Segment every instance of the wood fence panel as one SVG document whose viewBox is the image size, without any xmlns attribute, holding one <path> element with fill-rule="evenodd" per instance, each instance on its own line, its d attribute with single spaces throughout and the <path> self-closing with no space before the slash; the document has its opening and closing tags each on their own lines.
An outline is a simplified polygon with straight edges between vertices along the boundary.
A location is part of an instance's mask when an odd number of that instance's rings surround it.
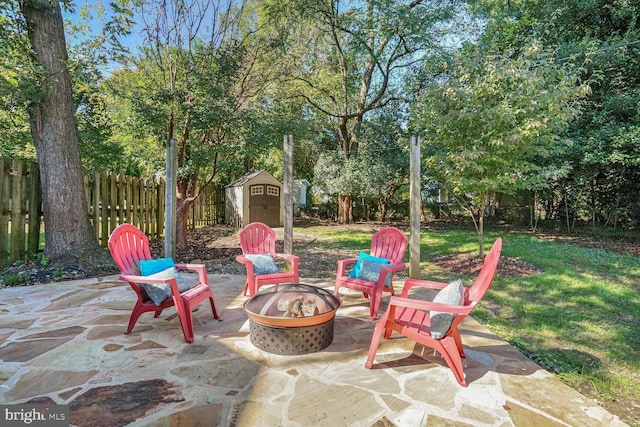
<svg viewBox="0 0 640 427">
<path fill-rule="evenodd" d="M 5 160 L 0 157 L 0 240 L 0 268 L 4 268 L 10 263 L 9 252 L 9 221 L 10 209 L 9 176 L 7 171 L 5 174 Z"/>
<path fill-rule="evenodd" d="M 126 193 L 125 177 L 123 174 L 119 174 L 117 184 L 118 190 L 118 220 L 116 226 L 122 224 L 126 222 L 126 202 L 127 198 Z"/>
<path fill-rule="evenodd" d="M 139 178 L 103 172 L 96 172 L 89 176 L 85 176 L 83 181 L 88 205 L 88 213 L 94 229 L 95 237 L 102 246 L 107 245 L 109 235 L 117 225 L 124 223 L 132 223 L 142 230 L 151 238 L 158 238 L 164 235 L 165 198 L 166 184 L 163 180 Z M 20 160 L 9 160 L 0 157 L 0 269 L 20 259 L 26 260 L 27 256 L 39 252 L 43 230 L 42 225 L 42 199 L 38 164 L 33 162 L 27 164 Z M 187 226 L 191 228 L 215 224 L 220 221 L 224 207 L 224 192 L 222 188 L 208 187 L 191 206 Z"/>
<path fill-rule="evenodd" d="M 145 234 L 148 235 L 149 229 L 149 223 L 148 212 L 146 208 L 148 203 L 148 183 L 147 179 L 141 179 L 139 188 L 140 192 L 140 202 L 139 206 L 140 222 L 140 227 Z"/>
<path fill-rule="evenodd" d="M 35 254 L 39 251 L 41 228 L 42 220 L 41 211 L 42 199 L 40 181 L 39 167 L 37 163 L 31 162 L 30 164 L 28 182 L 28 189 L 26 194 L 28 199 L 27 213 L 28 217 L 28 230 L 27 253 L 30 254 Z"/>
<path fill-rule="evenodd" d="M 140 218 L 139 214 L 140 196 L 140 179 L 134 176 L 133 180 L 133 184 L 132 213 L 132 219 L 131 223 L 135 225 L 136 227 L 140 228 Z"/>
<path fill-rule="evenodd" d="M 149 191 L 151 198 L 149 201 L 148 210 L 149 208 L 150 224 L 149 235 L 154 238 L 158 236 L 158 227 L 157 206 L 158 190 L 158 186 L 155 180 L 150 180 L 149 184 L 150 184 L 151 191 Z"/>
<path fill-rule="evenodd" d="M 108 226 L 107 231 L 103 240 L 108 243 L 108 238 L 112 230 L 116 228 L 118 224 L 117 221 L 118 193 L 117 195 L 117 178 L 118 178 L 116 174 L 111 173 L 108 177 L 110 189 L 109 190 L 109 222 Z"/>
<path fill-rule="evenodd" d="M 11 196 L 11 212 L 10 216 L 11 228 L 11 234 L 9 246 L 9 255 L 11 259 L 20 259 L 24 257 L 25 250 L 24 245 L 24 221 L 22 197 L 23 191 L 22 179 L 23 173 L 23 162 L 18 160 L 12 160 L 12 171 L 10 176 Z"/>
<path fill-rule="evenodd" d="M 99 174 L 100 184 L 100 200 L 99 204 L 100 218 L 99 217 L 100 225 L 100 233 L 98 241 L 103 247 L 106 242 L 108 238 L 109 232 L 109 185 L 106 172 L 102 172 Z"/>
<path fill-rule="evenodd" d="M 132 189 L 133 182 L 133 177 L 126 177 L 126 192 L 127 196 L 126 219 L 126 223 L 133 223 L 133 208 L 134 204 L 133 197 L 133 187 Z"/>
<path fill-rule="evenodd" d="M 95 238 L 99 240 L 100 226 L 99 228 L 100 220 L 100 213 L 99 209 L 100 203 L 100 179 L 99 181 L 100 172 L 96 171 L 93 175 L 93 182 L 91 186 L 91 195 L 92 193 L 90 208 L 92 215 L 91 215 Z"/>
<path fill-rule="evenodd" d="M 165 204 L 166 183 L 163 179 L 161 182 L 159 194 L 159 212 L 158 210 L 159 225 L 158 223 L 159 234 L 164 235 L 164 227 L 165 225 L 164 220 L 166 211 Z"/>
</svg>

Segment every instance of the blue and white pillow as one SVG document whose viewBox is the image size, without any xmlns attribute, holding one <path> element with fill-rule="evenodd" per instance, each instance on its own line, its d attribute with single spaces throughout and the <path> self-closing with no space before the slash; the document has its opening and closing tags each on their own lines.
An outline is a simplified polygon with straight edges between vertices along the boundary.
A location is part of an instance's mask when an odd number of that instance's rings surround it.
<svg viewBox="0 0 640 427">
<path fill-rule="evenodd" d="M 349 273 L 348 277 L 353 278 L 358 278 L 360 274 L 360 270 L 362 266 L 362 261 L 367 260 L 384 264 L 389 264 L 389 260 L 382 258 L 373 256 L 361 251 L 358 256 L 358 258 L 353 268 Z"/>
<path fill-rule="evenodd" d="M 157 273 L 161 272 L 167 269 L 175 266 L 174 260 L 169 257 L 167 258 L 161 258 L 149 260 L 142 260 L 139 262 L 140 270 L 140 275 L 144 276 L 148 276 Z"/>
<path fill-rule="evenodd" d="M 252 261 L 254 272 L 254 274 L 259 275 L 279 273 L 280 271 L 273 258 L 272 254 L 266 253 L 268 254 L 245 254 L 244 257 Z"/>
<path fill-rule="evenodd" d="M 433 302 L 438 303 L 452 305 L 462 305 L 464 302 L 464 294 L 465 288 L 460 279 L 458 279 L 440 290 L 433 300 Z M 446 335 L 450 328 L 455 315 L 455 314 L 445 312 L 431 311 L 430 316 L 431 327 L 430 325 L 431 336 L 436 339 L 442 338 Z"/>
</svg>

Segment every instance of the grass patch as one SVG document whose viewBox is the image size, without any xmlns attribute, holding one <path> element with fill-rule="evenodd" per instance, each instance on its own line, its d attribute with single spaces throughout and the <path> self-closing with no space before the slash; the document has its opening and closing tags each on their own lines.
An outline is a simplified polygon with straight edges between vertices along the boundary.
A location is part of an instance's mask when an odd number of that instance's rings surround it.
<svg viewBox="0 0 640 427">
<path fill-rule="evenodd" d="M 502 278 L 498 276 L 484 299 L 472 313 L 473 317 L 573 388 L 603 403 L 605 407 L 632 425 L 640 425 L 640 411 L 633 403 L 640 401 L 640 299 L 638 295 L 640 280 L 640 259 L 629 255 L 619 255 L 600 249 L 583 248 L 572 244 L 555 242 L 528 234 L 490 232 L 485 235 L 485 251 L 499 235 L 504 239 L 502 256 L 515 257 L 534 265 L 543 271 L 538 275 L 515 278 Z M 421 277 L 445 281 L 459 277 L 455 272 L 444 271 L 428 261 L 434 256 L 455 253 L 478 253 L 477 235 L 472 231 L 466 230 L 424 231 L 421 236 Z M 305 233 L 330 241 L 331 246 L 347 249 L 359 249 L 368 247 L 372 233 L 346 232 L 325 227 L 304 228 Z M 462 277 L 468 286 L 473 277 Z M 629 412 L 623 413 L 621 407 L 627 408 Z"/>
</svg>

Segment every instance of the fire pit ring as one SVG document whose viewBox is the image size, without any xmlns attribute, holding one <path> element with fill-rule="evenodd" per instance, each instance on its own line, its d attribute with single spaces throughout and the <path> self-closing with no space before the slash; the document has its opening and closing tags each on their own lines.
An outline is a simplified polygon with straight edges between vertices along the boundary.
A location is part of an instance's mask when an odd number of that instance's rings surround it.
<svg viewBox="0 0 640 427">
<path fill-rule="evenodd" d="M 250 339 L 253 345 L 267 352 L 284 355 L 298 355 L 319 351 L 330 345 L 333 341 L 334 321 L 335 314 L 341 303 L 340 299 L 324 289 L 304 284 L 287 284 L 264 288 L 244 303 L 243 308 L 249 317 L 250 325 Z"/>
</svg>

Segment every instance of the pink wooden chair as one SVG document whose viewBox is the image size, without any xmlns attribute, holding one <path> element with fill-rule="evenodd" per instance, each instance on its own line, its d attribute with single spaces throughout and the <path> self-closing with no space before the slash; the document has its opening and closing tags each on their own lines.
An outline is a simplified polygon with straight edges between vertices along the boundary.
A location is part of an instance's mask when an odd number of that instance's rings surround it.
<svg viewBox="0 0 640 427">
<path fill-rule="evenodd" d="M 386 227 L 375 233 L 372 237 L 370 255 L 379 258 L 384 258 L 390 263 L 381 268 L 374 281 L 356 277 L 350 277 L 350 271 L 347 273 L 347 266 L 353 266 L 359 258 L 339 259 L 335 282 L 334 295 L 338 296 L 341 287 L 362 291 L 365 298 L 370 298 L 370 320 L 376 320 L 383 292 L 389 292 L 395 296 L 392 280 L 395 273 L 406 268 L 403 259 L 409 241 L 402 231 L 394 227 Z"/>
<path fill-rule="evenodd" d="M 239 233 L 239 238 L 241 247 L 243 254 L 236 257 L 236 261 L 245 265 L 247 274 L 244 290 L 244 296 L 248 292 L 251 297 L 258 291 L 261 286 L 290 283 L 299 283 L 299 257 L 291 254 L 277 253 L 275 248 L 276 238 L 275 231 L 265 224 L 258 222 L 254 222 L 245 226 Z M 289 271 L 279 271 L 273 270 L 269 273 L 259 274 L 258 268 L 254 268 L 254 261 L 258 262 L 255 256 L 270 259 L 274 265 L 276 258 L 284 259 L 289 265 Z"/>
<path fill-rule="evenodd" d="M 411 288 L 418 287 L 437 289 L 444 289 L 449 284 L 415 279 L 410 279 L 406 281 L 400 297 L 391 297 L 387 310 L 377 323 L 375 327 L 365 367 L 371 369 L 382 336 L 389 338 L 393 330 L 427 347 L 433 348 L 442 355 L 460 385 L 467 386 L 463 369 L 462 360 L 465 356 L 458 326 L 484 296 L 495 276 L 502 246 L 502 239 L 498 238 L 485 258 L 483 265 L 476 279 L 470 288 L 464 290 L 462 305 L 443 304 L 409 298 L 408 293 Z M 436 311 L 442 313 L 450 313 L 454 316 L 448 331 L 440 331 L 444 335 L 439 338 L 433 337 L 431 329 L 432 324 L 430 313 Z"/>
<path fill-rule="evenodd" d="M 120 280 L 127 281 L 135 292 L 137 296 L 137 301 L 132 311 L 126 333 L 129 334 L 140 316 L 146 312 L 155 312 L 154 317 L 158 318 L 164 309 L 175 306 L 186 342 L 190 343 L 194 341 L 192 310 L 200 303 L 208 298 L 210 303 L 214 318 L 218 320 L 213 294 L 210 288 L 204 265 L 200 264 L 176 264 L 176 270 L 192 270 L 197 271 L 199 284 L 186 291 L 180 293 L 176 279 L 155 279 L 140 275 L 140 260 L 152 260 L 149 248 L 148 238 L 142 231 L 130 224 L 120 224 L 112 233 L 109 239 L 108 244 L 112 256 L 121 273 Z M 149 297 L 142 284 L 169 284 L 173 298 L 166 298 L 160 305 L 156 305 Z"/>
</svg>

